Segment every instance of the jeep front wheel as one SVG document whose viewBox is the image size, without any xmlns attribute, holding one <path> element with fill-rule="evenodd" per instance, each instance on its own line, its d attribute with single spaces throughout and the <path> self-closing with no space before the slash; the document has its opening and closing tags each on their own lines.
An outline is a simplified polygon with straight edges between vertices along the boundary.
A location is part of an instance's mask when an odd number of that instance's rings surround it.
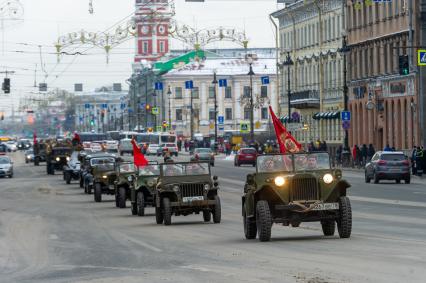
<svg viewBox="0 0 426 283">
<path fill-rule="evenodd" d="M 158 224 L 162 224 L 164 219 L 163 213 L 161 207 L 157 207 L 155 208 L 156 222 Z"/>
<path fill-rule="evenodd" d="M 206 210 L 208 209 L 204 210 L 203 211 L 203 218 L 204 222 L 210 222 L 211 220 L 211 214 L 210 210 Z"/>
<path fill-rule="evenodd" d="M 132 202 L 134 203 L 131 203 L 131 211 L 132 215 L 137 215 L 138 211 L 137 207 L 137 203 L 136 202 Z"/>
<path fill-rule="evenodd" d="M 336 226 L 334 221 L 330 221 L 329 220 L 325 221 L 322 221 L 321 224 L 322 225 L 322 229 L 324 236 L 333 236 L 335 232 L 335 226 Z"/>
<path fill-rule="evenodd" d="M 215 198 L 216 203 L 214 207 L 212 212 L 213 216 L 213 222 L 216 223 L 216 224 L 221 222 L 221 203 L 220 199 L 218 195 L 216 195 Z"/>
<path fill-rule="evenodd" d="M 137 195 L 137 212 L 138 216 L 144 216 L 145 211 L 144 194 L 142 192 L 138 192 Z"/>
<path fill-rule="evenodd" d="M 70 184 L 71 182 L 71 174 L 67 172 L 65 172 L 64 175 L 66 183 L 66 184 Z"/>
<path fill-rule="evenodd" d="M 246 239 L 255 239 L 257 234 L 257 228 L 255 219 L 247 217 L 246 214 L 246 208 L 244 204 L 244 209 L 243 216 L 244 232 Z"/>
<path fill-rule="evenodd" d="M 97 202 L 101 202 L 102 200 L 102 193 L 101 184 L 97 183 L 95 184 L 94 193 L 94 201 Z M 89 187 L 90 189 L 90 184 Z"/>
<path fill-rule="evenodd" d="M 171 225 L 171 218 L 172 214 L 170 201 L 169 198 L 164 198 L 163 201 L 163 211 L 164 225 L 169 226 L 167 225 Z"/>
<path fill-rule="evenodd" d="M 125 187 L 119 187 L 118 192 L 118 200 L 119 208 L 125 208 L 126 206 L 126 191 Z"/>
<path fill-rule="evenodd" d="M 337 222 L 338 233 L 339 233 L 340 238 L 349 238 L 351 234 L 352 226 L 352 213 L 351 206 L 349 198 L 345 197 L 340 197 L 339 202 L 339 219 L 335 222 Z"/>
<path fill-rule="evenodd" d="M 258 201 L 256 207 L 256 221 L 258 233 L 259 240 L 262 242 L 270 241 L 271 237 L 271 228 L 272 224 L 271 215 L 268 202 L 266 201 Z"/>
</svg>

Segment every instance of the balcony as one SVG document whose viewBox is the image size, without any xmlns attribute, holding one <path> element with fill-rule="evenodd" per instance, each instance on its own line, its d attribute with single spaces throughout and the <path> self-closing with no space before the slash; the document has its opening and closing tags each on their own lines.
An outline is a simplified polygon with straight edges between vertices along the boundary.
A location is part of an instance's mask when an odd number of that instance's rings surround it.
<svg viewBox="0 0 426 283">
<path fill-rule="evenodd" d="M 297 92 L 291 94 L 291 100 L 290 102 L 292 107 L 297 109 L 320 108 L 319 90 L 306 90 L 305 91 L 301 91 Z"/>
</svg>

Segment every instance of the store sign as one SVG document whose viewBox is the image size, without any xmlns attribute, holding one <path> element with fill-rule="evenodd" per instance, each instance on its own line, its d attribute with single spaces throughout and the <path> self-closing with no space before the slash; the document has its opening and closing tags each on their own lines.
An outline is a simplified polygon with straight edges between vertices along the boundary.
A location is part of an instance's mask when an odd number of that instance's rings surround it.
<svg viewBox="0 0 426 283">
<path fill-rule="evenodd" d="M 393 94 L 402 94 L 406 92 L 406 84 L 400 83 L 396 83 L 392 84 L 391 82 L 390 87 L 390 93 Z"/>
</svg>

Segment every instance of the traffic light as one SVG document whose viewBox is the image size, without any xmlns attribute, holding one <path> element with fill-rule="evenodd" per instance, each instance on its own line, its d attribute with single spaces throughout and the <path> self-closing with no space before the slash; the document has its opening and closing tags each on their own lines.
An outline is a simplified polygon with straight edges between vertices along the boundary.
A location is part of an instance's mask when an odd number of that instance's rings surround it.
<svg viewBox="0 0 426 283">
<path fill-rule="evenodd" d="M 151 106 L 148 104 L 147 103 L 146 107 L 145 107 L 147 112 L 149 112 L 151 110 Z"/>
<path fill-rule="evenodd" d="M 162 125 L 164 129 L 167 129 L 168 125 L 167 121 L 163 121 Z"/>
<path fill-rule="evenodd" d="M 5 78 L 2 86 L 2 91 L 3 89 L 4 93 L 9 94 L 10 92 L 10 80 L 9 78 Z"/>
<path fill-rule="evenodd" d="M 402 75 L 408 75 L 409 73 L 409 59 L 408 55 L 400 55 L 399 58 L 399 74 Z"/>
</svg>

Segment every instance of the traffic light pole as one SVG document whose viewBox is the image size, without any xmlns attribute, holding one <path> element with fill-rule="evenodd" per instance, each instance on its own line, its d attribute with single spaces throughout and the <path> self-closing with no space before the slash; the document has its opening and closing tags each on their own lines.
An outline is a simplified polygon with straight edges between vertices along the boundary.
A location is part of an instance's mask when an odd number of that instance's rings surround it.
<svg viewBox="0 0 426 283">
<path fill-rule="evenodd" d="M 194 115 L 193 106 L 193 88 L 191 88 L 191 90 L 190 95 L 191 93 L 190 102 L 190 136 L 192 141 L 193 139 L 194 134 L 193 131 L 194 133 L 194 129 L 193 120 L 194 120 L 193 113 Z"/>
<path fill-rule="evenodd" d="M 218 81 L 217 80 L 217 75 L 215 71 L 214 74 L 214 78 L 212 84 L 213 82 L 214 88 L 214 116 L 215 122 L 214 120 L 215 134 L 214 133 L 215 142 L 214 149 L 216 150 L 217 145 L 218 141 L 218 134 L 217 115 L 218 112 L 217 109 L 218 108 L 217 103 L 217 85 Z"/>
</svg>

